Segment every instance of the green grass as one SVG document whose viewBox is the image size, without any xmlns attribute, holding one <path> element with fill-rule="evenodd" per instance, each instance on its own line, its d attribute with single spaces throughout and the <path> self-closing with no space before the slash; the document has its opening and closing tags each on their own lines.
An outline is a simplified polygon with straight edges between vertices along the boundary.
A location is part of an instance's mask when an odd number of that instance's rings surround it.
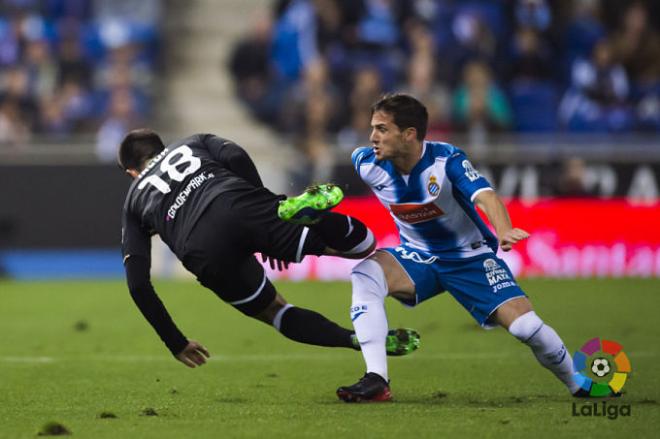
<svg viewBox="0 0 660 439">
<path fill-rule="evenodd" d="M 522 282 L 541 317 L 558 331 L 572 352 L 593 336 L 620 341 L 632 361 L 633 371 L 624 389 L 626 395 L 608 404 L 631 404 L 631 416 L 610 420 L 603 417 L 572 417 L 573 400 L 549 372 L 539 366 L 529 350 L 502 330 L 484 331 L 446 294 L 410 310 L 388 300 L 390 326 L 414 326 L 422 335 L 422 348 L 410 357 L 392 359 L 389 366 L 395 403 L 353 406 L 339 402 L 334 393 L 336 386 L 353 383 L 364 371 L 361 357 L 358 352 L 298 345 L 283 338 L 270 327 L 244 317 L 193 282 L 157 282 L 157 290 L 183 332 L 209 347 L 214 359 L 202 368 L 191 370 L 172 359 L 132 303 L 122 282 L 0 282 L 0 438 L 33 438 L 49 420 L 64 424 L 75 437 L 104 438 L 304 437 L 562 437 L 655 437 L 660 429 L 660 326 L 657 319 L 660 302 L 660 280 L 604 280 L 570 281 L 530 280 Z M 350 286 L 344 283 L 279 283 L 278 288 L 291 303 L 312 308 L 347 326 Z M 112 412 L 117 418 L 99 418 L 102 412 Z M 144 416 L 143 411 L 152 408 L 158 416 Z"/>
</svg>

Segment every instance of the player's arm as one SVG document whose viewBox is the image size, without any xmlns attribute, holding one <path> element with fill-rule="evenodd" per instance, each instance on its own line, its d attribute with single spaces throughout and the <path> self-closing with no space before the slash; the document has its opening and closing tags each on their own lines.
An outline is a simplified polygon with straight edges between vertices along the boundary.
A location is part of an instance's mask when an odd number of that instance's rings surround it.
<svg viewBox="0 0 660 439">
<path fill-rule="evenodd" d="M 506 208 L 486 178 L 477 172 L 465 154 L 457 148 L 447 161 L 446 166 L 446 174 L 454 186 L 465 198 L 478 206 L 486 215 L 495 230 L 499 244 L 503 251 L 509 251 L 515 243 L 528 237 L 528 233 L 521 229 L 513 228 Z"/>
<path fill-rule="evenodd" d="M 128 287 L 132 298 L 144 317 L 148 321 L 171 352 L 178 360 L 191 368 L 205 363 L 205 357 L 209 357 L 208 350 L 195 341 L 188 340 L 177 327 L 160 299 L 157 295 L 150 280 L 150 265 L 148 259 L 142 256 L 129 256 L 125 261 L 125 268 Z"/>
<path fill-rule="evenodd" d="M 230 170 L 256 187 L 263 187 L 263 183 L 254 163 L 246 151 L 234 142 L 209 134 L 204 136 L 203 140 L 214 159 L 224 167 Z"/>
<path fill-rule="evenodd" d="M 507 210 L 504 204 L 494 190 L 485 190 L 476 194 L 474 201 L 477 206 L 485 213 L 488 219 L 495 229 L 499 244 L 503 251 L 509 251 L 514 244 L 529 237 L 529 233 L 521 229 L 513 227 Z"/>
<path fill-rule="evenodd" d="M 151 242 L 150 236 L 141 226 L 139 220 L 128 212 L 129 209 L 125 206 L 122 219 L 122 250 L 127 283 L 130 294 L 140 311 L 175 357 L 189 367 L 194 367 L 205 362 L 204 355 L 208 356 L 207 350 L 196 342 L 187 339 L 177 327 L 153 288 L 150 278 L 150 264 Z"/>
</svg>

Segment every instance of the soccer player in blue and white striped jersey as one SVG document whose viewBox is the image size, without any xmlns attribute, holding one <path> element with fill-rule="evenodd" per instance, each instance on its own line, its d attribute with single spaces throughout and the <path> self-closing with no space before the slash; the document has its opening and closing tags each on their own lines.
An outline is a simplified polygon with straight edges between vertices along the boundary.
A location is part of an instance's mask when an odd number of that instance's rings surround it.
<svg viewBox="0 0 660 439">
<path fill-rule="evenodd" d="M 463 151 L 448 143 L 425 141 L 428 115 L 425 107 L 413 97 L 401 93 L 382 97 L 372 108 L 370 147 L 360 147 L 353 152 L 352 160 L 358 174 L 388 210 L 399 231 L 401 243 L 397 247 L 381 249 L 355 267 L 351 276 L 353 290 L 351 316 L 368 372 L 355 385 L 340 387 L 337 391 L 339 398 L 347 402 L 384 401 L 391 398 L 384 340 L 388 328 L 383 299 L 390 295 L 411 307 L 447 290 L 483 327 L 502 326 L 518 339 L 529 346 L 540 363 L 554 373 L 568 388 L 571 393 L 579 395 L 579 387 L 573 380 L 574 372 L 571 357 L 557 333 L 537 316 L 524 292 L 519 287 L 506 263 L 495 255 L 499 248 L 508 252 L 513 245 L 529 236 L 526 231 L 512 226 L 507 210 L 487 180 L 476 171 Z M 479 216 L 475 205 L 484 212 L 495 230 L 494 235 Z"/>
</svg>

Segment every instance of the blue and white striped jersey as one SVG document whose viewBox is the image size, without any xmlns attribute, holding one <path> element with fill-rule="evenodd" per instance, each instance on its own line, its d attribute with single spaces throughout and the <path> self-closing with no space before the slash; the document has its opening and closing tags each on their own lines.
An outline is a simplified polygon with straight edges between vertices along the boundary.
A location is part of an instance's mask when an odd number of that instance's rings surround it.
<svg viewBox="0 0 660 439">
<path fill-rule="evenodd" d="M 390 161 L 377 161 L 372 147 L 362 147 L 355 150 L 352 155 L 353 166 L 364 182 L 368 184 L 383 205 L 388 209 L 398 228 L 401 241 L 411 247 L 449 259 L 465 258 L 497 250 L 497 239 L 476 212 L 473 202 L 478 193 L 492 188 L 488 181 L 475 170 L 463 151 L 447 143 L 424 141 L 421 160 L 414 167 L 409 175 L 401 175 Z"/>
</svg>

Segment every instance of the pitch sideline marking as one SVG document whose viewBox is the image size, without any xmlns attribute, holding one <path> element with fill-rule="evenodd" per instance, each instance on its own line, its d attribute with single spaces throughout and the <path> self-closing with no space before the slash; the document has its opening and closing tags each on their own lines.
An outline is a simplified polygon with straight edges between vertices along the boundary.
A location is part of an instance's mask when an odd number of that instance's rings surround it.
<svg viewBox="0 0 660 439">
<path fill-rule="evenodd" d="M 30 356 L 0 356 L 0 363 L 45 364 L 57 362 L 76 361 L 84 360 L 93 361 L 125 363 L 140 363 L 172 361 L 173 357 L 164 355 L 92 355 L 82 357 L 78 356 L 72 357 Z M 246 355 L 214 355 L 207 361 L 218 362 L 254 362 L 277 361 L 299 361 L 303 360 L 314 361 L 333 361 L 337 359 L 337 354 L 250 354 Z M 454 353 L 420 354 L 403 357 L 397 360 L 472 360 L 505 359 L 509 358 L 516 360 L 529 356 L 528 352 L 522 353 L 500 353 Z M 659 357 L 660 353 L 656 352 L 633 352 L 628 355 L 634 357 Z"/>
</svg>

